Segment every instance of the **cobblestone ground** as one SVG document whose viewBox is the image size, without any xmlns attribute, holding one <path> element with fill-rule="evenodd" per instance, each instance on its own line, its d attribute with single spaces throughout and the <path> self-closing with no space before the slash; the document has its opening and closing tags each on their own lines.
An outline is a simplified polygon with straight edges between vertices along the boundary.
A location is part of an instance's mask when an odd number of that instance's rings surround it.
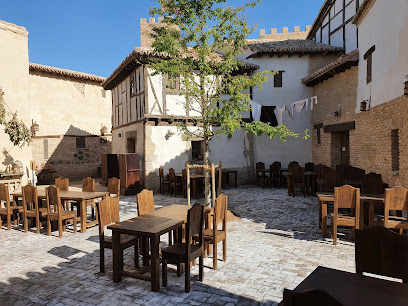
<svg viewBox="0 0 408 306">
<path fill-rule="evenodd" d="M 98 231 L 97 227 L 89 228 L 85 234 L 66 232 L 63 238 L 58 238 L 56 232 L 49 238 L 43 229 L 42 234 L 24 233 L 21 226 L 10 231 L 0 229 L 0 305 L 91 305 L 95 304 L 110 305 L 124 305 L 128 304 L 145 305 L 250 305 L 264 304 L 273 305 L 281 301 L 283 288 L 293 289 L 298 284 L 319 265 L 354 272 L 354 245 L 349 239 L 349 235 L 341 235 L 337 246 L 333 246 L 330 239 L 322 239 L 317 220 L 317 197 L 288 197 L 285 189 L 262 189 L 255 186 L 224 190 L 229 197 L 229 209 L 240 218 L 228 223 L 227 247 L 228 251 L 227 262 L 219 261 L 217 271 L 212 269 L 212 257 L 205 258 L 204 283 L 198 282 L 198 266 L 193 267 L 191 293 L 184 293 L 184 274 L 179 279 L 170 264 L 168 286 L 157 293 L 150 292 L 150 284 L 144 281 L 124 277 L 119 285 L 112 282 L 112 258 L 110 250 L 106 250 L 106 274 L 99 274 Z M 135 196 L 121 197 L 121 220 L 127 219 L 137 215 Z M 185 199 L 159 195 L 155 195 L 155 206 L 160 207 L 172 204 L 187 204 Z M 125 269 L 132 266 L 133 253 L 125 252 Z M 222 259 L 222 249 L 220 245 L 218 258 Z M 167 242 L 167 236 L 162 236 L 163 243 Z"/>
</svg>

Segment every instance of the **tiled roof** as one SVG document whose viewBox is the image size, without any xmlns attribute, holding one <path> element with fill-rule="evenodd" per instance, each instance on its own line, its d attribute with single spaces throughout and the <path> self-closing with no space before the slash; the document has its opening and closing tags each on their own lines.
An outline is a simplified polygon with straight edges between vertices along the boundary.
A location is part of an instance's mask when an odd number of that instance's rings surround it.
<svg viewBox="0 0 408 306">
<path fill-rule="evenodd" d="M 370 9 L 374 4 L 376 0 L 364 0 L 364 1 L 360 6 L 352 21 L 353 24 L 358 25 L 363 19 L 366 15 Z"/>
<path fill-rule="evenodd" d="M 102 83 L 103 89 L 110 90 L 117 86 L 121 82 L 134 70 L 139 66 L 143 64 L 147 63 L 148 59 L 154 57 L 163 56 L 165 57 L 169 55 L 164 54 L 160 54 L 154 53 L 152 48 L 136 47 L 122 62 L 106 80 Z M 241 69 L 255 70 L 260 68 L 258 65 L 247 63 L 242 63 Z M 222 60 L 223 58 L 222 54 L 216 53 L 215 56 L 218 60 Z"/>
<path fill-rule="evenodd" d="M 248 58 L 256 57 L 264 53 L 273 54 L 301 53 L 333 52 L 343 52 L 343 48 L 327 45 L 310 40 L 289 40 L 279 41 L 257 40 L 248 40 L 247 48 L 256 53 L 249 56 Z"/>
<path fill-rule="evenodd" d="M 346 55 L 344 55 L 320 69 L 314 72 L 305 78 L 302 79 L 302 83 L 308 86 L 312 86 L 325 80 L 329 78 L 338 73 L 342 72 L 351 67 L 358 65 L 359 57 L 359 50 L 355 49 Z"/>
<path fill-rule="evenodd" d="M 75 78 L 79 79 L 92 81 L 101 83 L 105 81 L 107 79 L 105 78 L 100 76 L 69 70 L 55 67 L 38 64 L 32 63 L 30 63 L 29 66 L 30 71 L 39 71 L 48 73 L 53 74 L 61 75 Z"/>
</svg>

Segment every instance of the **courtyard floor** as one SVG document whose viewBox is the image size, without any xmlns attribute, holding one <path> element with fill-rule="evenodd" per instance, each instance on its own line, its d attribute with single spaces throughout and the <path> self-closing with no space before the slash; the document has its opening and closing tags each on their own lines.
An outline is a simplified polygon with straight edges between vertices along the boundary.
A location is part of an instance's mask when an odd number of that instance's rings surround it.
<svg viewBox="0 0 408 306">
<path fill-rule="evenodd" d="M 223 192 L 229 196 L 229 210 L 240 218 L 228 223 L 227 246 L 227 262 L 218 261 L 218 270 L 212 270 L 212 257 L 207 257 L 204 261 L 204 283 L 198 282 L 198 266 L 192 268 L 191 293 L 184 293 L 184 275 L 177 277 L 173 266 L 169 265 L 168 286 L 155 293 L 150 291 L 150 283 L 125 277 L 118 284 L 112 283 L 112 258 L 110 249 L 105 252 L 106 262 L 106 274 L 99 274 L 99 244 L 97 227 L 89 228 L 85 234 L 65 232 L 63 238 L 58 238 L 55 231 L 51 237 L 47 236 L 43 228 L 42 234 L 24 233 L 22 227 L 9 231 L 0 229 L 0 305 L 124 305 L 128 304 L 147 305 L 275 305 L 281 301 L 284 288 L 293 289 L 319 265 L 346 271 L 355 272 L 354 261 L 354 245 L 347 235 L 340 236 L 337 246 L 332 245 L 331 239 L 322 239 L 318 224 L 317 197 L 288 197 L 286 189 L 263 189 L 256 187 L 229 188 Z M 121 221 L 137 215 L 136 196 L 121 196 Z M 186 204 L 186 198 L 155 195 L 155 207 L 161 207 L 173 204 Z M 125 251 L 125 269 L 132 267 L 133 257 L 133 250 Z M 218 258 L 222 260 L 222 248 L 220 244 Z M 167 236 L 162 236 L 162 242 L 166 244 Z"/>
</svg>

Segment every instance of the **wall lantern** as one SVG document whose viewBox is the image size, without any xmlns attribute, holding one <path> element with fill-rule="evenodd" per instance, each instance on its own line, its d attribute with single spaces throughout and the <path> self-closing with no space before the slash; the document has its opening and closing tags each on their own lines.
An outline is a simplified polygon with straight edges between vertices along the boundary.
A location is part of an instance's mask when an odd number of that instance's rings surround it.
<svg viewBox="0 0 408 306">
<path fill-rule="evenodd" d="M 407 98 L 408 96 L 408 75 L 406 76 L 407 80 L 405 83 L 404 94 Z"/>
<path fill-rule="evenodd" d="M 364 100 L 362 101 L 361 102 L 360 107 L 360 111 L 363 112 L 365 112 L 367 109 L 367 102 L 368 101 Z"/>
<path fill-rule="evenodd" d="M 40 131 L 39 130 L 39 125 L 33 120 L 32 119 L 31 132 L 32 136 L 35 136 L 36 132 Z"/>
</svg>

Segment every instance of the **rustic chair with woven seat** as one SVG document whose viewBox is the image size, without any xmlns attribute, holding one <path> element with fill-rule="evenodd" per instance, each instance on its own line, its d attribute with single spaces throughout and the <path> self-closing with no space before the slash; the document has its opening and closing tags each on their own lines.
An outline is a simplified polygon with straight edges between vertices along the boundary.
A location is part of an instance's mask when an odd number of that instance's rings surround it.
<svg viewBox="0 0 408 306">
<path fill-rule="evenodd" d="M 360 189 L 347 185 L 342 186 L 334 188 L 334 211 L 331 215 L 331 230 L 333 242 L 335 246 L 337 243 L 337 230 L 338 226 L 344 226 L 352 228 L 352 239 L 354 236 L 354 230 L 359 228 L 360 220 L 359 222 L 360 210 Z M 351 210 L 351 214 L 339 213 L 339 209 L 347 209 Z"/>
<path fill-rule="evenodd" d="M 269 183 L 271 188 L 273 186 L 275 187 L 279 187 L 281 183 L 280 171 L 281 167 L 281 163 L 277 161 L 276 161 L 270 165 L 269 179 L 270 181 Z"/>
<path fill-rule="evenodd" d="M 220 194 L 217 198 L 215 202 L 214 211 L 212 221 L 212 228 L 204 229 L 204 243 L 205 249 L 209 249 L 210 243 L 213 247 L 213 269 L 217 271 L 217 246 L 219 242 L 223 241 L 223 261 L 225 262 L 227 259 L 226 231 L 227 225 L 227 214 L 228 198 L 226 195 Z M 193 238 L 197 241 L 199 240 L 199 236 L 197 235 Z M 222 229 L 219 228 L 219 223 L 222 223 Z"/>
<path fill-rule="evenodd" d="M 82 191 L 85 192 L 94 192 L 95 190 L 95 182 L 93 178 L 89 177 L 85 177 L 82 181 Z M 91 206 L 92 211 L 92 217 L 94 220 L 95 216 L 95 200 L 91 199 L 93 200 L 87 200 L 86 203 L 86 207 Z M 77 210 L 77 215 L 79 218 L 80 214 L 80 203 L 78 202 L 73 202 L 75 203 L 71 203 L 71 210 L 73 210 L 73 206 L 76 206 Z"/>
<path fill-rule="evenodd" d="M 105 236 L 105 227 L 111 224 L 120 222 L 119 209 L 119 198 L 115 197 L 107 196 L 103 200 L 96 204 L 99 223 L 99 231 L 100 253 L 100 272 L 103 273 L 105 272 L 105 261 L 104 252 L 105 248 L 112 249 L 112 237 Z M 134 261 L 135 267 L 138 267 L 138 237 L 127 235 L 120 235 L 120 252 L 130 247 L 134 246 Z"/>
<path fill-rule="evenodd" d="M 165 187 L 168 187 L 169 190 L 170 186 L 170 184 L 169 180 L 165 178 L 163 168 L 160 167 L 159 170 L 160 189 L 160 193 L 163 194 L 165 193 Z"/>
<path fill-rule="evenodd" d="M 110 196 L 114 196 L 119 197 L 120 195 L 120 179 L 117 179 L 116 177 L 112 177 L 108 179 L 108 192 Z"/>
<path fill-rule="evenodd" d="M 41 226 L 41 218 L 47 217 L 47 208 L 39 207 L 37 187 L 30 185 L 22 187 L 22 193 L 23 213 L 23 217 L 24 231 L 28 233 L 29 222 L 28 218 L 35 219 L 36 228 L 36 232 L 40 234 Z"/>
<path fill-rule="evenodd" d="M 355 255 L 356 273 L 361 274 L 364 272 L 391 277 L 403 280 L 404 283 L 408 283 L 408 260 L 407 256 L 408 252 L 408 240 L 405 235 L 401 235 L 381 226 L 374 226 L 365 230 L 356 230 L 355 239 Z"/>
<path fill-rule="evenodd" d="M 291 183 L 291 191 L 293 198 L 295 195 L 295 188 L 300 188 L 300 190 L 303 191 L 304 198 L 306 195 L 306 184 L 304 174 L 304 168 L 303 168 L 296 164 L 292 164 L 291 167 L 291 176 L 292 174 Z"/>
<path fill-rule="evenodd" d="M 262 184 L 267 185 L 268 177 L 267 173 L 264 173 L 264 175 L 258 173 L 258 170 L 265 170 L 265 164 L 262 162 L 257 162 L 256 164 L 257 182 L 256 182 L 258 186 L 261 186 Z M 262 180 L 265 179 L 265 180 L 263 183 Z"/>
<path fill-rule="evenodd" d="M 2 226 L 2 221 L 1 217 L 2 215 L 6 216 L 7 222 L 7 230 L 11 230 L 11 223 L 12 217 L 16 220 L 17 217 L 19 213 L 22 213 L 23 209 L 23 207 L 15 205 L 17 204 L 15 203 L 10 201 L 10 196 L 9 189 L 8 185 L 4 184 L 0 184 L 0 229 Z M 5 207 L 1 207 L 3 202 Z"/>
<path fill-rule="evenodd" d="M 398 186 L 393 188 L 387 189 L 385 191 L 385 195 L 384 216 L 381 215 L 377 216 L 377 225 L 383 226 L 387 228 L 399 230 L 400 234 L 402 234 L 404 230 L 408 230 L 408 222 L 407 218 L 403 217 L 394 216 L 390 215 L 390 211 L 402 211 L 408 212 L 408 189 Z"/>
<path fill-rule="evenodd" d="M 204 206 L 200 204 L 196 204 L 188 211 L 187 218 L 187 222 L 185 225 L 185 242 L 178 241 L 173 245 L 162 249 L 162 276 L 163 286 L 167 287 L 167 263 L 177 264 L 177 273 L 179 276 L 181 267 L 180 263 L 184 263 L 185 269 L 185 291 L 190 293 L 190 263 L 198 257 L 199 257 L 199 281 L 203 281 L 203 257 L 204 235 L 203 231 L 204 229 Z M 197 241 L 192 239 L 195 234 L 199 237 Z"/>
<path fill-rule="evenodd" d="M 73 211 L 65 210 L 63 204 L 62 206 L 59 190 L 59 188 L 55 186 L 50 186 L 46 188 L 47 217 L 47 232 L 50 237 L 51 233 L 51 220 L 57 221 L 58 225 L 59 237 L 62 237 L 63 227 L 64 229 L 63 223 L 69 222 L 73 224 L 74 234 L 77 230 L 77 220 L 76 213 Z"/>
<path fill-rule="evenodd" d="M 300 292 L 295 292 L 288 289 L 284 289 L 283 296 L 283 305 L 286 306 L 312 306 L 310 305 L 317 306 L 342 306 L 344 305 L 330 295 L 324 291 L 316 289 L 313 289 Z"/>
</svg>

